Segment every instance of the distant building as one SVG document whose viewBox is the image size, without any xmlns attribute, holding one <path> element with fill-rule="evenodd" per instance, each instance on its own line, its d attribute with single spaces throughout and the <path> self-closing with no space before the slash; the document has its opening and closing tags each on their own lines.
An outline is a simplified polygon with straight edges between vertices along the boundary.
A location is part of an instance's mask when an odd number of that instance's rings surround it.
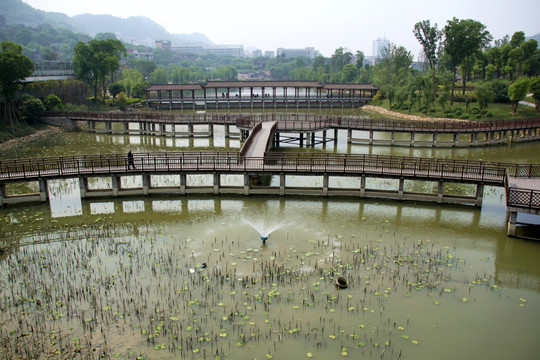
<svg viewBox="0 0 540 360">
<path fill-rule="evenodd" d="M 134 49 L 128 49 L 127 52 L 129 57 L 135 59 L 140 59 L 153 60 L 153 52 L 139 52 L 138 50 Z"/>
<path fill-rule="evenodd" d="M 261 71 L 257 72 L 238 73 L 238 80 L 266 80 L 271 79 L 270 71 Z"/>
<path fill-rule="evenodd" d="M 155 43 L 155 47 L 158 48 L 171 48 L 171 41 L 167 40 L 156 40 Z"/>
<path fill-rule="evenodd" d="M 377 39 L 373 41 L 373 51 L 372 56 L 375 58 L 380 58 L 383 50 L 384 48 L 388 48 L 390 45 L 390 41 L 384 37 L 378 37 Z"/>
<path fill-rule="evenodd" d="M 274 51 L 265 51 L 264 53 L 264 57 L 274 57 L 275 55 Z"/>
<path fill-rule="evenodd" d="M 195 43 L 191 44 L 173 44 L 169 41 L 158 40 L 154 43 L 156 48 L 168 48 L 174 51 L 185 53 L 189 53 L 199 55 L 207 54 L 222 55 L 229 55 L 237 57 L 241 57 L 244 56 L 244 50 L 243 45 L 220 45 L 198 44 Z"/>
<path fill-rule="evenodd" d="M 252 55 L 252 57 L 262 57 L 262 50 L 256 49 L 257 50 L 253 50 Z"/>
<path fill-rule="evenodd" d="M 308 48 L 300 49 L 292 49 L 278 48 L 277 51 L 277 56 L 291 57 L 293 58 L 300 57 L 304 57 L 308 58 L 313 59 L 319 55 L 319 51 L 315 50 L 315 48 L 311 47 L 306 47 Z"/>
</svg>

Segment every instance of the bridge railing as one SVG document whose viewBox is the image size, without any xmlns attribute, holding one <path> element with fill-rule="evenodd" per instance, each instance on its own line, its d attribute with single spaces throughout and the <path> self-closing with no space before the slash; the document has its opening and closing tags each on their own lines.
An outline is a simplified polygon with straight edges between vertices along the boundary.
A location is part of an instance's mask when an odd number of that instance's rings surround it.
<svg viewBox="0 0 540 360">
<path fill-rule="evenodd" d="M 154 173 L 216 171 L 245 172 L 250 171 L 278 173 L 311 173 L 315 174 L 328 173 L 350 175 L 359 175 L 363 174 L 424 179 L 481 182 L 502 185 L 508 169 L 517 169 L 514 164 L 463 160 L 433 159 L 372 155 L 336 154 L 272 153 L 263 158 L 244 158 L 237 152 L 158 152 L 134 154 L 136 171 Z M 123 154 L 108 154 L 104 155 L 86 155 L 66 157 L 53 157 L 33 159 L 0 160 L 0 181 L 52 177 L 64 177 L 84 175 L 106 175 L 132 173 L 128 168 L 127 156 Z M 534 173 L 540 165 L 536 164 L 526 165 L 519 165 L 519 171 Z"/>
<path fill-rule="evenodd" d="M 540 191 L 536 190 L 525 189 L 515 188 L 507 188 L 507 206 L 515 207 L 519 207 L 533 209 L 540 209 Z"/>
<path fill-rule="evenodd" d="M 213 123 L 228 124 L 251 128 L 261 121 L 278 121 L 278 131 L 312 131 L 320 129 L 334 128 L 358 130 L 403 131 L 433 132 L 435 131 L 451 133 L 468 132 L 485 132 L 526 129 L 540 129 L 540 118 L 517 120 L 471 121 L 458 121 L 449 119 L 442 121 L 425 121 L 382 119 L 354 118 L 337 116 L 326 116 L 311 114 L 263 114 L 253 115 L 231 114 L 170 114 L 147 112 L 61 112 L 46 112 L 45 117 L 60 117 L 81 120 L 123 122 L 127 121 L 165 123 L 206 124 Z"/>
</svg>

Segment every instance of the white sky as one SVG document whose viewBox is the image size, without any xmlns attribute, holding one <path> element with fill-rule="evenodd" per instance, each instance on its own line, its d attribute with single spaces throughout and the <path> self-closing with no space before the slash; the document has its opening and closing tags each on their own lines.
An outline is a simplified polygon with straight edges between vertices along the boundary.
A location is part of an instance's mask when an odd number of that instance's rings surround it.
<svg viewBox="0 0 540 360">
<path fill-rule="evenodd" d="M 393 43 L 405 46 L 416 57 L 421 49 L 412 32 L 415 22 L 428 19 L 440 29 L 452 18 L 471 19 L 482 22 L 496 40 L 507 34 L 511 35 L 516 31 L 524 31 L 527 37 L 540 33 L 540 0 L 534 0 L 325 0 L 166 0 L 22 0 L 33 7 L 47 11 L 61 12 L 70 16 L 87 13 L 96 14 L 108 14 L 123 18 L 131 16 L 146 16 L 161 25 L 170 33 L 204 33 L 214 44 L 227 45 L 237 45 L 275 51 L 278 47 L 289 48 L 314 47 L 328 58 L 339 46 L 354 52 L 359 49 L 366 55 L 372 55 L 372 42 L 378 37 L 384 36 Z"/>
</svg>

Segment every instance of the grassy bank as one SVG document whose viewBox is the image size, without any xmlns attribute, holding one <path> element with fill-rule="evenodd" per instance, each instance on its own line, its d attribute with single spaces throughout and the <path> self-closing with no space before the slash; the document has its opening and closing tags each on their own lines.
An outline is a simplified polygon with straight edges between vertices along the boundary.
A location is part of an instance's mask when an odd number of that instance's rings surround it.
<svg viewBox="0 0 540 360">
<path fill-rule="evenodd" d="M 489 105 L 484 111 L 480 111 L 477 103 L 471 103 L 469 107 L 469 111 L 467 111 L 465 103 L 460 102 L 456 102 L 451 106 L 446 106 L 444 110 L 438 105 L 434 111 L 430 110 L 427 114 L 414 108 L 410 110 L 405 108 L 400 108 L 394 104 L 391 110 L 400 113 L 418 116 L 424 116 L 442 118 L 450 118 L 470 120 L 506 120 L 519 119 L 540 118 L 540 112 L 536 111 L 534 107 L 519 105 L 516 114 L 512 114 L 512 109 L 510 104 L 494 103 Z M 389 103 L 386 99 L 377 102 L 376 106 L 379 106 L 389 110 Z"/>
</svg>

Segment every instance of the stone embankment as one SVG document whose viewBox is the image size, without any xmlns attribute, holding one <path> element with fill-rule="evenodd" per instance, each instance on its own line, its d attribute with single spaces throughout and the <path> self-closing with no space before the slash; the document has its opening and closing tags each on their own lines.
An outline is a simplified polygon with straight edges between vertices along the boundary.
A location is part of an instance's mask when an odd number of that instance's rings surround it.
<svg viewBox="0 0 540 360">
<path fill-rule="evenodd" d="M 388 117 L 397 119 L 419 121 L 446 121 L 444 122 L 453 121 L 457 121 L 468 122 L 469 120 L 449 118 L 443 118 L 422 116 L 407 114 L 402 113 L 389 110 L 381 107 L 370 105 L 366 105 L 361 108 L 368 113 L 374 113 L 382 115 Z"/>
</svg>

